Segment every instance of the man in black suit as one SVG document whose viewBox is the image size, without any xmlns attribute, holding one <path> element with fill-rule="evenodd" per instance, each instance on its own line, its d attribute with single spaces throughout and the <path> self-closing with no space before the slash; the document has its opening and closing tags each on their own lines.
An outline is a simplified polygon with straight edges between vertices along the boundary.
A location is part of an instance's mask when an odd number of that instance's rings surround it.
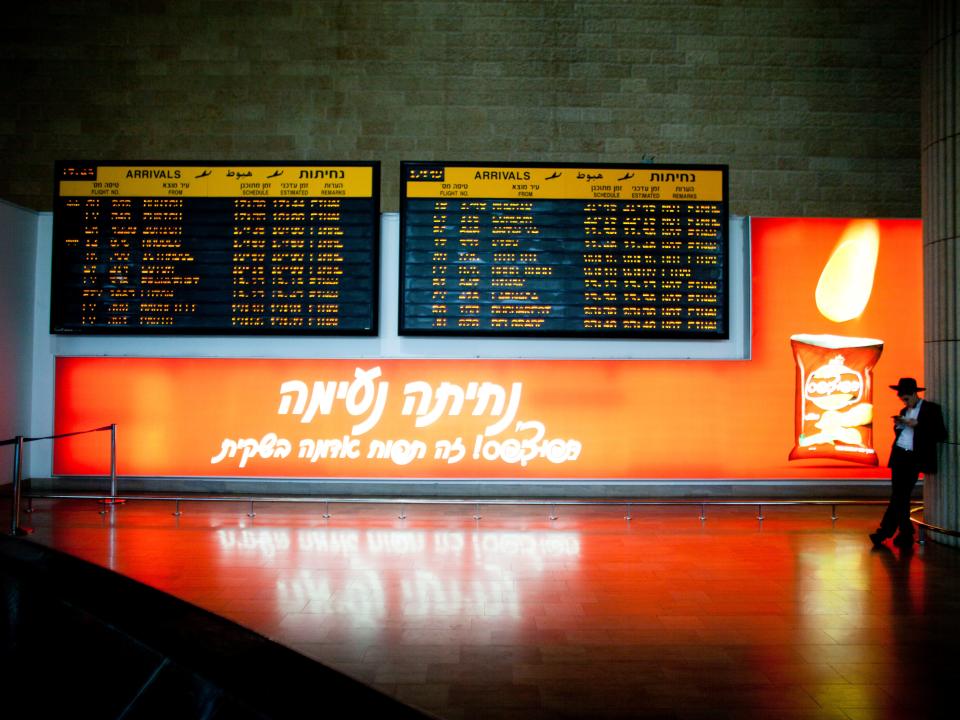
<svg viewBox="0 0 960 720">
<path fill-rule="evenodd" d="M 870 538 L 875 547 L 879 547 L 884 540 L 891 537 L 899 530 L 894 544 L 902 548 L 910 548 L 913 544 L 913 528 L 910 519 L 910 499 L 920 473 L 928 474 L 937 472 L 937 443 L 946 439 L 946 431 L 940 406 L 917 396 L 926 388 L 918 387 L 915 378 L 900 378 L 898 385 L 890 385 L 904 404 L 899 414 L 894 416 L 895 436 L 888 465 L 891 469 L 891 497 L 878 529 Z"/>
</svg>

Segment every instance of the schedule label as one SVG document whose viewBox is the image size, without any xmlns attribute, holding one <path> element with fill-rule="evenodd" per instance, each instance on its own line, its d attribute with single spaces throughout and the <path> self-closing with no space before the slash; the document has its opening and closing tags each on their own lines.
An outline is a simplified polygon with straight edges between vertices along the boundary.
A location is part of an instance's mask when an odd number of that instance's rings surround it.
<svg viewBox="0 0 960 720">
<path fill-rule="evenodd" d="M 728 338 L 728 219 L 726 166 L 467 164 L 410 162 L 402 164 L 400 333 L 414 335 L 563 336 L 716 339 Z"/>
<path fill-rule="evenodd" d="M 312 334 L 376 335 L 379 245 L 379 163 L 253 163 L 103 164 L 87 162 L 59 162 L 56 167 L 51 331 L 59 333 Z"/>
</svg>

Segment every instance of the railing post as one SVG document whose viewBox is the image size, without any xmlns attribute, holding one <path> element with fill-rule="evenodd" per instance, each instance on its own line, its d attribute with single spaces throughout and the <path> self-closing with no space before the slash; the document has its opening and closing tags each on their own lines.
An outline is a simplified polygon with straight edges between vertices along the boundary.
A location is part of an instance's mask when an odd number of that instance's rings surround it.
<svg viewBox="0 0 960 720">
<path fill-rule="evenodd" d="M 110 426 L 110 497 L 101 501 L 105 505 L 125 504 L 125 499 L 117 499 L 118 490 L 117 486 L 116 435 L 117 425 L 113 422 Z"/>
<path fill-rule="evenodd" d="M 32 530 L 20 526 L 20 509 L 22 490 L 22 469 L 23 447 L 24 437 L 19 435 L 15 437 L 14 456 L 14 463 L 12 480 L 11 521 L 9 534 L 13 536 L 21 536 L 29 534 Z"/>
<path fill-rule="evenodd" d="M 110 438 L 110 468 L 111 490 L 111 499 L 116 500 L 117 490 L 116 455 L 116 431 L 117 425 L 113 422 L 110 426 L 111 437 Z"/>
</svg>

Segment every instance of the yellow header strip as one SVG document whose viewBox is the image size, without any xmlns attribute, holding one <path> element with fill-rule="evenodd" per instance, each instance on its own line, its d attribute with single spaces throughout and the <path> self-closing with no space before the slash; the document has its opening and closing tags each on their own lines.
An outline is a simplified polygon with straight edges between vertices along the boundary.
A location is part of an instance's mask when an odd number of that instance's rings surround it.
<svg viewBox="0 0 960 720">
<path fill-rule="evenodd" d="M 59 184 L 60 196 L 67 197 L 264 197 L 270 198 L 291 197 L 350 197 L 369 198 L 373 196 L 373 168 L 368 166 L 235 166 L 98 166 L 95 180 L 61 180 Z"/>
<path fill-rule="evenodd" d="M 668 167 L 648 168 L 585 168 L 527 166 L 480 167 L 448 166 L 442 168 L 442 180 L 438 179 L 437 167 L 422 173 L 424 179 L 406 180 L 407 197 L 414 198 L 456 199 L 461 198 L 554 199 L 638 201 L 723 202 L 723 171 Z"/>
</svg>

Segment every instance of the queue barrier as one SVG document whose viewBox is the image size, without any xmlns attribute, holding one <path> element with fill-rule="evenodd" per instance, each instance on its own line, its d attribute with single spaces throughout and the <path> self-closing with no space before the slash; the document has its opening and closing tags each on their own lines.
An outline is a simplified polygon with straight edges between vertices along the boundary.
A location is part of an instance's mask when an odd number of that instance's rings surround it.
<svg viewBox="0 0 960 720">
<path fill-rule="evenodd" d="M 101 501 L 107 503 L 116 503 L 125 502 L 123 498 L 118 497 L 117 490 L 116 455 L 116 423 L 92 429 L 37 437 L 16 436 L 10 439 L 0 441 L 0 446 L 7 445 L 14 445 L 14 460 L 13 465 L 11 515 L 9 535 L 20 536 L 29 534 L 33 530 L 23 527 L 20 523 L 22 491 L 22 463 L 24 443 L 45 440 L 50 440 L 98 432 L 110 431 L 110 495 L 101 497 Z"/>
</svg>

